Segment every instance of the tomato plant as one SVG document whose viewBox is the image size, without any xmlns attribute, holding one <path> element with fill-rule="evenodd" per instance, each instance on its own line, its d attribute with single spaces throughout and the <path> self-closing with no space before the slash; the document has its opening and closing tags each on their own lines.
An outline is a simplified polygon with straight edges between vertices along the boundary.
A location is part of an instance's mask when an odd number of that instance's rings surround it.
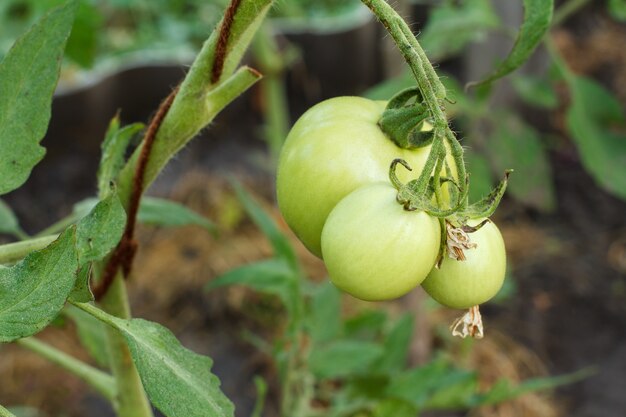
<svg viewBox="0 0 626 417">
<path fill-rule="evenodd" d="M 420 172 L 427 159 L 430 147 L 411 149 L 402 149 L 384 134 L 378 124 L 387 104 L 385 101 L 373 101 L 357 97 L 337 97 L 320 103 L 311 108 L 295 123 L 286 140 L 281 153 L 277 173 L 277 193 L 278 203 L 285 220 L 308 249 L 321 258 L 321 233 L 326 219 L 333 208 L 342 198 L 363 185 L 376 182 L 387 181 L 390 162 L 398 157 L 406 160 L 416 172 Z M 404 171 L 399 175 L 402 180 L 410 180 L 410 172 Z"/>
<path fill-rule="evenodd" d="M 506 256 L 504 242 L 498 228 L 493 222 L 489 221 L 470 235 L 473 248 L 465 249 L 464 254 L 464 260 L 456 259 L 448 256 L 443 259 L 440 268 L 434 268 L 421 285 L 431 297 L 440 303 L 451 308 L 463 309 L 484 303 L 496 295 L 504 282 L 506 266 Z M 481 220 L 472 220 L 467 223 L 472 226 L 479 224 Z"/>
<path fill-rule="evenodd" d="M 402 296 L 420 284 L 434 265 L 439 250 L 440 232 L 438 221 L 424 212 L 415 213 L 406 211 L 396 201 L 396 190 L 388 184 L 378 183 L 361 187 L 340 201 L 331 212 L 324 226 L 321 240 L 323 257 L 332 282 L 339 288 L 360 299 L 372 301 L 386 300 Z"/>
</svg>

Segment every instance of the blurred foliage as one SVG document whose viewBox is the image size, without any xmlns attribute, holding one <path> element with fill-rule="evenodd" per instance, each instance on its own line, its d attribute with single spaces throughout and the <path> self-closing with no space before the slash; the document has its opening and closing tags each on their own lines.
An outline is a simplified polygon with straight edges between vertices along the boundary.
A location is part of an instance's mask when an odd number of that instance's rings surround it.
<svg viewBox="0 0 626 417">
<path fill-rule="evenodd" d="M 311 20 L 327 18 L 352 12 L 356 8 L 361 6 L 361 2 L 357 0 L 283 0 L 276 5 L 272 12 L 272 17 L 308 19 Z"/>
<path fill-rule="evenodd" d="M 79 7 L 72 33 L 68 42 L 66 54 L 67 58 L 82 67 L 89 68 L 98 62 L 108 58 L 118 58 L 122 55 L 138 52 L 150 48 L 152 56 L 159 51 L 170 56 L 179 56 L 196 53 L 197 47 L 208 35 L 221 16 L 225 2 L 221 0 L 79 0 Z M 0 58 L 6 53 L 18 35 L 22 33 L 47 11 L 63 2 L 61 0 L 3 0 L 0 4 Z"/>
<path fill-rule="evenodd" d="M 130 54 L 146 55 L 141 53 L 150 50 L 150 57 L 181 57 L 192 56 L 211 31 L 220 18 L 227 1 L 223 0 L 79 0 L 80 5 L 66 51 L 66 58 L 83 68 L 89 68 L 106 59 L 126 60 Z M 3 0 L 0 4 L 0 59 L 4 56 L 17 37 L 48 11 L 63 2 L 62 0 Z M 291 0 L 279 2 L 272 12 L 272 17 L 320 22 L 334 16 L 344 16 L 348 18 L 357 8 L 362 7 L 359 0 Z"/>
</svg>

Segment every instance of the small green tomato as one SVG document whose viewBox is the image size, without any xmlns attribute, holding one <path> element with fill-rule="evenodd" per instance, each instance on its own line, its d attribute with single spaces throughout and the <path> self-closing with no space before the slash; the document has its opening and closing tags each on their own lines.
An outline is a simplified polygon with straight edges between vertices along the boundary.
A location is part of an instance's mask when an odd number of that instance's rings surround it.
<svg viewBox="0 0 626 417">
<path fill-rule="evenodd" d="M 421 285 L 430 296 L 441 304 L 451 308 L 464 309 L 484 303 L 496 295 L 504 282 L 506 266 L 506 256 L 504 242 L 499 230 L 493 222 L 488 222 L 477 231 L 469 234 L 471 241 L 477 247 L 464 250 L 465 260 L 455 260 L 446 255 L 439 269 L 434 268 Z M 469 220 L 469 226 L 475 226 L 485 219 Z"/>
<path fill-rule="evenodd" d="M 402 206 L 396 202 L 397 191 L 387 183 L 375 183 L 362 187 L 351 193 L 339 202 L 331 212 L 323 228 L 321 239 L 322 254 L 331 280 L 335 286 L 359 299 L 370 301 L 388 300 L 402 296 L 420 284 L 434 265 L 438 252 L 440 241 L 440 228 L 437 220 L 423 212 L 404 210 Z"/>
</svg>

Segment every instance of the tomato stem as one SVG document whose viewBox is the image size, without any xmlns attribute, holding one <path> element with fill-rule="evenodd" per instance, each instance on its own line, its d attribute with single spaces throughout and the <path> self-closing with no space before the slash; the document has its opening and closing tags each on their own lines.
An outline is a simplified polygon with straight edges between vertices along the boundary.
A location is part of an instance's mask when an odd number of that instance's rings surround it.
<svg viewBox="0 0 626 417">
<path fill-rule="evenodd" d="M 420 92 L 433 120 L 433 149 L 439 141 L 440 145 L 445 139 L 450 145 L 450 150 L 456 165 L 457 177 L 461 195 L 465 195 L 467 186 L 465 179 L 466 173 L 463 157 L 463 149 L 450 128 L 441 102 L 446 98 L 446 90 L 440 80 L 422 48 L 407 24 L 385 0 L 361 0 L 373 12 L 391 35 L 411 70 L 416 80 Z M 424 172 L 430 178 L 431 172 L 439 157 L 437 153 L 431 150 Z M 444 159 L 447 151 L 444 146 Z M 418 184 L 423 185 L 420 178 Z M 435 189 L 441 186 L 437 183 Z"/>
</svg>

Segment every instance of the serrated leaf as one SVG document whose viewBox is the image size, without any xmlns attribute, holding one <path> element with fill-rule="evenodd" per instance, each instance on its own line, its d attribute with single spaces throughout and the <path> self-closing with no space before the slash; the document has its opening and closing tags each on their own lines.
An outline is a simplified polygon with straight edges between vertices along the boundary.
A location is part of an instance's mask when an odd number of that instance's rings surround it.
<svg viewBox="0 0 626 417">
<path fill-rule="evenodd" d="M 78 261 L 75 249 L 75 228 L 69 228 L 59 238 L 43 250 L 31 253 L 23 260 L 12 267 L 0 270 L 0 342 L 7 342 L 35 334 L 46 326 L 56 317 L 63 306 L 74 285 L 78 268 Z"/>
<path fill-rule="evenodd" d="M 39 144 L 45 133 L 49 122 L 52 96 L 58 80 L 63 51 L 72 26 L 76 2 L 69 2 L 45 15 L 42 19 L 17 41 L 0 64 L 0 196 L 17 188 L 25 182 L 34 166 L 42 159 L 45 151 Z"/>
<path fill-rule="evenodd" d="M 468 0 L 461 2 L 446 2 L 432 11 L 426 27 L 418 39 L 431 59 L 438 60 L 457 53 L 470 42 L 479 40 L 485 37 L 487 31 L 498 28 L 500 24 L 499 19 L 488 0 Z"/>
<path fill-rule="evenodd" d="M 621 107 L 615 97 L 594 81 L 585 78 L 572 76 L 568 80 L 572 95 L 572 104 L 567 112 L 567 127 L 578 149 L 583 165 L 601 187 L 622 199 L 626 199 L 626 121 Z"/>
<path fill-rule="evenodd" d="M 297 267 L 297 259 L 294 250 L 286 236 L 281 232 L 272 218 L 264 212 L 259 205 L 238 182 L 232 180 L 232 184 L 238 197 L 248 214 L 263 233 L 270 241 L 277 256 L 285 258 L 292 266 Z"/>
<path fill-rule="evenodd" d="M 242 266 L 229 271 L 223 275 L 209 282 L 206 287 L 208 290 L 231 285 L 244 285 L 257 291 L 275 295 L 279 297 L 287 309 L 290 313 L 294 312 L 298 301 L 297 276 L 285 260 L 278 258 L 274 258 L 247 265 Z"/>
<path fill-rule="evenodd" d="M 518 75 L 511 78 L 513 87 L 524 102 L 532 106 L 544 109 L 555 109 L 559 103 L 557 94 L 549 80 L 545 78 Z"/>
<path fill-rule="evenodd" d="M 487 151 L 497 172 L 503 172 L 509 169 L 513 169 L 513 173 L 509 180 L 508 187 L 508 192 L 522 202 L 538 209 L 548 212 L 554 210 L 556 203 L 552 171 L 547 152 L 537 131 L 514 115 L 500 115 L 494 118 L 496 128 L 488 143 Z"/>
<path fill-rule="evenodd" d="M 397 321 L 386 336 L 383 345 L 384 353 L 380 360 L 375 363 L 373 369 L 387 373 L 392 373 L 400 371 L 405 368 L 413 333 L 414 323 L 413 317 L 409 314 L 405 314 Z"/>
<path fill-rule="evenodd" d="M 524 20 L 518 34 L 514 45 L 509 54 L 493 73 L 485 79 L 477 83 L 471 83 L 471 85 L 482 85 L 490 83 L 514 71 L 527 61 L 541 41 L 550 27 L 554 6 L 554 0 L 524 0 Z"/>
<path fill-rule="evenodd" d="M 119 117 L 117 114 L 110 122 L 103 142 L 101 146 L 102 150 L 102 154 L 98 171 L 98 186 L 101 196 L 105 196 L 110 188 L 110 183 L 115 180 L 124 164 L 126 151 L 129 144 L 133 136 L 143 129 L 144 125 L 140 123 L 131 124 L 120 129 L 119 124 Z"/>
<path fill-rule="evenodd" d="M 310 333 L 314 343 L 319 343 L 331 340 L 335 338 L 340 334 L 342 322 L 341 317 L 341 293 L 336 287 L 329 282 L 323 284 L 318 286 L 311 300 L 310 321 Z"/>
<path fill-rule="evenodd" d="M 77 224 L 76 237 L 77 235 L 77 247 L 81 265 L 102 259 L 117 245 L 121 238 L 123 233 L 126 221 L 126 214 L 116 193 L 111 193 L 108 197 L 97 203 L 91 210 L 88 215 L 81 219 Z"/>
<path fill-rule="evenodd" d="M 156 323 L 140 319 L 124 320 L 110 315 L 90 305 L 77 305 L 102 321 L 116 328 L 125 339 L 130 349 L 132 358 L 151 402 L 162 412 L 169 417 L 234 417 L 234 406 L 220 390 L 220 381 L 211 371 L 213 361 L 208 357 L 197 354 L 185 348 L 168 329 Z"/>
<path fill-rule="evenodd" d="M 310 370 L 319 378 L 335 378 L 351 376 L 364 372 L 383 354 L 383 348 L 379 345 L 375 343 L 355 340 L 337 340 L 325 346 L 319 347 L 311 352 L 309 360 Z"/>
<path fill-rule="evenodd" d="M 18 220 L 14 213 L 11 209 L 4 201 L 0 200 L 0 234 L 4 233 L 12 235 L 19 238 L 25 236 L 25 232 L 20 228 Z"/>
<path fill-rule="evenodd" d="M 74 322 L 79 340 L 81 344 L 88 352 L 98 365 L 104 368 L 108 367 L 109 362 L 108 360 L 106 330 L 106 325 L 99 320 L 72 305 L 67 305 L 63 312 L 67 316 Z"/>
<path fill-rule="evenodd" d="M 204 228 L 211 233 L 216 233 L 216 226 L 211 221 L 181 204 L 170 200 L 151 197 L 146 197 L 142 198 L 138 215 L 138 221 L 144 224 L 175 227 L 177 226 L 196 225 Z"/>
</svg>

